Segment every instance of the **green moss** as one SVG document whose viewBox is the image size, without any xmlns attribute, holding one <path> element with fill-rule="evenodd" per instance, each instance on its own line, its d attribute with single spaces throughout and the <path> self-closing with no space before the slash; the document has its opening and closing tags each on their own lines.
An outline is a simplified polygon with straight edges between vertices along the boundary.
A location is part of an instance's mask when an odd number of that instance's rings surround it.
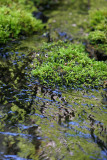
<svg viewBox="0 0 107 160">
<path fill-rule="evenodd" d="M 90 32 L 88 37 L 90 42 L 93 44 L 100 43 L 106 43 L 106 36 L 104 32 L 105 31 L 96 30 L 91 32 Z"/>
<path fill-rule="evenodd" d="M 4 43 L 13 38 L 17 38 L 21 35 L 29 35 L 33 33 L 41 30 L 42 28 L 43 30 L 43 25 L 41 21 L 34 18 L 29 10 L 29 9 L 25 9 L 25 6 L 29 6 L 28 8 L 31 6 L 29 5 L 22 5 L 24 4 L 20 2 L 24 2 L 24 0 L 23 1 L 19 0 L 18 3 L 17 3 L 10 1 L 7 4 L 4 0 L 4 3 L 1 3 L 0 14 L 0 43 Z M 17 10 L 16 8 L 17 6 Z"/>
<path fill-rule="evenodd" d="M 92 11 L 91 9 L 90 14 L 90 24 L 93 29 L 96 29 L 98 27 L 96 26 L 102 23 L 104 23 L 104 20 L 106 24 L 107 15 L 107 11 L 104 9 L 102 10 L 96 10 Z"/>
<path fill-rule="evenodd" d="M 8 7 L 12 9 L 12 8 L 19 9 L 29 10 L 30 12 L 36 9 L 36 7 L 34 5 L 33 1 L 23 0 L 13 0 L 15 1 L 11 0 L 6 1 L 8 0 L 0 0 L 0 5 L 1 7 L 4 6 Z"/>
<path fill-rule="evenodd" d="M 107 13 L 106 9 L 104 9 L 100 10 L 90 11 L 90 15 L 89 28 L 89 34 L 88 39 L 91 44 L 96 45 L 97 45 L 97 49 L 101 49 L 105 51 L 106 55 L 107 53 Z"/>
<path fill-rule="evenodd" d="M 47 5 L 51 5 L 56 4 L 60 1 L 58 0 L 32 0 L 37 6 L 41 6 L 42 4 L 42 6 Z"/>
<path fill-rule="evenodd" d="M 107 75 L 106 69 L 107 71 L 107 65 L 103 62 L 98 62 L 89 58 L 87 54 L 85 52 L 84 47 L 83 45 L 75 44 L 65 44 L 61 42 L 58 42 L 48 46 L 46 45 L 41 54 L 37 54 L 35 59 L 34 62 L 35 68 L 32 72 L 33 75 L 39 79 L 41 83 L 45 83 L 51 85 L 56 85 L 63 86 L 61 85 L 77 87 L 87 86 L 91 87 L 90 86 L 94 87 L 96 85 L 101 85 L 103 80 L 106 79 Z M 61 46 L 57 44 L 62 43 Z M 47 50 L 46 48 L 47 46 Z"/>
</svg>

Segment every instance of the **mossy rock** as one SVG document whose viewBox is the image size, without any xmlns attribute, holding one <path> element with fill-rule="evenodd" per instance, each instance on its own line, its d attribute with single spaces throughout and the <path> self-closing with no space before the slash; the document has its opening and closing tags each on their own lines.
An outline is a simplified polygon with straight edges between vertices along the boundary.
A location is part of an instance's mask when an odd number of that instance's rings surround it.
<svg viewBox="0 0 107 160">
<path fill-rule="evenodd" d="M 81 44 L 68 44 L 61 42 L 56 42 L 58 43 L 49 44 L 45 44 L 44 48 L 41 49 L 41 53 L 39 50 L 39 54 L 35 54 L 36 57 L 35 57 L 33 65 L 34 65 L 34 69 L 32 72 L 33 76 L 34 76 L 39 79 L 40 83 L 49 85 L 53 86 L 56 85 L 61 86 L 66 85 L 64 86 L 81 87 L 85 87 L 83 86 L 92 87 L 99 86 L 103 84 L 103 79 L 104 81 L 107 77 L 107 64 L 106 64 L 103 62 L 99 62 L 89 58 L 87 53 L 86 53 L 83 45 Z"/>
<path fill-rule="evenodd" d="M 107 54 L 107 13 L 106 9 L 103 9 L 101 10 L 90 11 L 90 17 L 89 26 L 88 33 L 89 31 L 88 39 L 91 44 L 93 44 L 94 47 L 95 45 L 95 49 L 97 44 L 97 49 L 102 50 L 106 53 L 104 54 Z"/>
<path fill-rule="evenodd" d="M 32 13 L 28 10 L 30 9 L 24 9 L 30 7 L 29 5 L 25 5 L 20 2 L 24 2 L 24 0 L 19 0 L 18 3 L 17 3 L 10 1 L 8 1 L 13 3 L 6 3 L 4 0 L 4 6 L 2 2 L 1 4 L 0 13 L 0 43 L 4 43 L 10 40 L 18 38 L 21 35 L 29 35 L 35 32 L 39 31 L 44 28 L 42 27 L 44 26 L 40 20 L 35 19 L 32 15 Z"/>
</svg>

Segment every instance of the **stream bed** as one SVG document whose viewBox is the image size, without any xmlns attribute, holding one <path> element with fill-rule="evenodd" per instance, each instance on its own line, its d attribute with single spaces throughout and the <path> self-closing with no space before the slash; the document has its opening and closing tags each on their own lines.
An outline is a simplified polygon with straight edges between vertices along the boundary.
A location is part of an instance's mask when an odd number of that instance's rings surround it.
<svg viewBox="0 0 107 160">
<path fill-rule="evenodd" d="M 14 42 L 9 44 L 5 46 L 0 46 L 0 115 L 0 160 L 69 160 L 106 160 L 107 158 L 107 90 L 102 88 L 89 89 L 85 88 L 84 89 L 78 88 L 77 89 L 71 88 L 67 88 L 64 86 L 61 88 L 48 87 L 39 83 L 37 79 L 36 79 L 31 75 L 33 55 L 34 50 L 39 46 L 41 46 L 43 42 L 47 42 L 49 37 L 47 39 L 46 33 L 39 35 L 35 35 L 20 42 Z M 60 7 L 58 13 L 51 12 L 50 17 L 53 17 L 53 20 L 49 19 L 48 26 L 54 26 L 49 30 L 51 37 L 51 41 L 56 41 L 59 39 L 72 41 L 72 37 L 77 38 L 77 35 L 82 36 L 83 34 L 83 30 L 84 29 L 80 28 L 75 31 L 72 29 L 78 26 L 73 21 L 70 29 L 65 26 L 63 28 L 61 24 L 65 22 L 61 18 L 60 24 L 54 25 L 58 20 L 57 14 L 61 13 L 61 9 Z M 69 6 L 65 2 L 62 14 L 64 14 L 65 8 Z M 68 9 L 70 18 L 73 13 Z M 80 17 L 82 16 L 81 12 L 78 13 Z M 86 17 L 83 12 L 83 17 L 87 18 Z M 69 24 L 66 19 L 66 24 L 68 23 Z"/>
</svg>

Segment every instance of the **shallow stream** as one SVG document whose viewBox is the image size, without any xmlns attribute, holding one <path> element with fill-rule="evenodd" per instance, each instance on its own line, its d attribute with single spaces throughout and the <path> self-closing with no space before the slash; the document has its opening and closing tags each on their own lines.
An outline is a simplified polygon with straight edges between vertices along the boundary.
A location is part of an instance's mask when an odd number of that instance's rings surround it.
<svg viewBox="0 0 107 160">
<path fill-rule="evenodd" d="M 48 87 L 39 84 L 38 81 L 31 74 L 33 55 L 34 52 L 37 47 L 42 45 L 43 41 L 48 41 L 46 33 L 39 35 L 35 35 L 20 42 L 14 42 L 8 45 L 0 47 L 0 117 L 0 160 L 71 160 L 96 160 L 107 160 L 107 96 L 106 89 L 102 89 L 98 90 L 98 88 L 90 90 L 86 88 L 82 89 L 67 88 L 63 86 L 63 89 Z M 67 28 L 63 19 L 57 20 L 59 14 L 67 14 L 67 9 L 69 5 L 66 0 L 64 4 L 56 11 L 50 12 L 50 18 L 48 23 L 48 27 L 51 25 L 50 33 L 52 41 L 56 41 L 57 39 L 68 40 L 72 42 L 72 38 L 76 39 L 78 34 L 83 35 L 83 28 L 78 28 L 76 23 L 72 22 L 72 28 Z M 83 13 L 75 11 L 75 14 L 81 17 L 86 17 L 87 9 Z M 60 23 L 55 26 L 52 24 L 58 21 Z M 69 7 L 69 16 L 72 16 L 72 14 Z M 76 27 L 78 31 L 72 30 Z M 83 5 L 81 10 L 83 11 L 84 6 Z M 65 24 L 63 28 L 61 24 Z M 66 20 L 66 24 L 68 23 L 67 18 Z M 53 15 L 54 19 L 51 19 Z M 85 7 L 89 7 L 88 5 Z"/>
</svg>

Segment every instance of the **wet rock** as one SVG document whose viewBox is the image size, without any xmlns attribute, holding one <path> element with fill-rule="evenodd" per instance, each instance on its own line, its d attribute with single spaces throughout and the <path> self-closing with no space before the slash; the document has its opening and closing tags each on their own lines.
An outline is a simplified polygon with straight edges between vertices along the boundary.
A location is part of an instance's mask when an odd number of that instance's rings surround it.
<svg viewBox="0 0 107 160">
<path fill-rule="evenodd" d="M 48 21 L 49 17 L 45 16 L 42 12 L 37 12 L 35 11 L 32 13 L 35 18 L 38 19 L 42 20 L 43 23 L 46 23 Z"/>
</svg>

